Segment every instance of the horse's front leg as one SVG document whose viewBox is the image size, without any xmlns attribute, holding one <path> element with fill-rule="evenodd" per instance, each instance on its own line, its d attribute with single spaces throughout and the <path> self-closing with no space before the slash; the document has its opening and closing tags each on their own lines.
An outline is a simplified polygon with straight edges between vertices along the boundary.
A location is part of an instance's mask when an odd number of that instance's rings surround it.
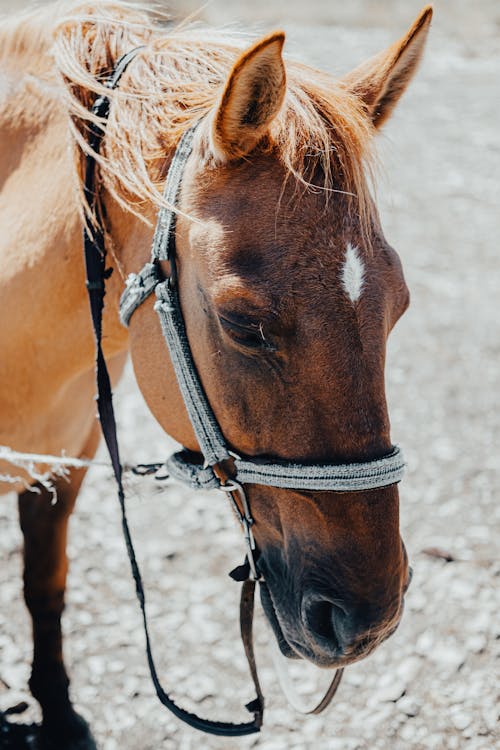
<svg viewBox="0 0 500 750">
<path fill-rule="evenodd" d="M 20 522 L 24 537 L 24 590 L 25 600 L 32 617 L 34 648 L 30 688 L 33 695 L 41 705 L 43 716 L 43 735 L 49 746 L 63 750 L 95 748 L 86 723 L 73 709 L 69 697 L 69 681 L 63 661 L 61 618 L 64 607 L 64 598 L 68 565 L 66 551 L 68 521 L 86 470 L 72 470 L 69 481 L 60 478 L 54 481 L 57 491 L 57 502 L 52 505 L 52 495 L 42 487 L 39 495 L 28 491 L 19 495 Z M 93 456 L 99 440 L 99 432 L 96 426 L 82 454 L 88 457 Z"/>
</svg>

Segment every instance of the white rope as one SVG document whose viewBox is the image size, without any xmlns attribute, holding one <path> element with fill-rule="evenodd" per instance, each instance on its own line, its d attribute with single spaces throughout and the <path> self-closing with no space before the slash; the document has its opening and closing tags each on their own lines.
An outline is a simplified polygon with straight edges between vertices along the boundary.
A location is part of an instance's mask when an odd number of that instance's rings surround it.
<svg viewBox="0 0 500 750">
<path fill-rule="evenodd" d="M 21 452 L 15 451 L 7 446 L 0 445 L 0 460 L 4 460 L 18 468 L 24 469 L 33 480 L 41 485 L 51 493 L 53 504 L 57 499 L 57 493 L 53 480 L 54 476 L 69 479 L 69 468 L 87 468 L 91 466 L 100 466 L 109 467 L 111 463 L 107 462 L 76 458 L 63 455 L 59 456 Z M 6 474 L 0 474 L 0 482 L 15 484 L 21 483 L 27 490 L 40 495 L 40 489 L 35 485 L 30 484 L 24 477 Z M 50 467 L 47 471 L 41 472 L 37 468 L 41 463 Z"/>
<path fill-rule="evenodd" d="M 24 468 L 29 465 L 37 464 L 47 464 L 54 467 L 86 468 L 95 465 L 109 467 L 109 462 L 98 461 L 65 456 L 64 453 L 60 456 L 56 456 L 47 454 L 40 454 L 17 452 L 6 446 L 0 445 L 0 459 L 5 460 L 17 466 Z"/>
<path fill-rule="evenodd" d="M 5 461 L 27 472 L 31 479 L 40 484 L 51 493 L 53 505 L 57 500 L 57 492 L 52 478 L 59 477 L 69 481 L 71 468 L 88 468 L 94 466 L 103 467 L 112 471 L 111 462 L 92 459 L 84 459 L 64 455 L 58 456 L 47 454 L 39 454 L 15 451 L 8 446 L 0 445 L 0 461 Z M 40 488 L 20 476 L 0 473 L 0 483 L 21 484 L 29 491 L 40 495 Z M 137 471 L 142 465 L 124 463 L 122 467 L 124 472 L 132 472 L 140 476 L 148 475 L 149 471 L 143 472 Z M 43 464 L 50 467 L 46 472 L 40 472 L 36 467 Z M 155 467 L 153 474 L 163 463 L 158 462 L 150 465 L 146 463 L 145 467 L 151 466 Z M 165 479 L 168 475 L 160 478 Z"/>
</svg>

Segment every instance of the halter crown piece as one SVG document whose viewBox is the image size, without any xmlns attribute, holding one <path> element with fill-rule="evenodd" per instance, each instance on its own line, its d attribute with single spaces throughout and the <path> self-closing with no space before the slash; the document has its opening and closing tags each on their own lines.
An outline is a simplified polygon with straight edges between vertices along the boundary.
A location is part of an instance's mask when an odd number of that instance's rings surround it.
<svg viewBox="0 0 500 750">
<path fill-rule="evenodd" d="M 226 492 L 243 527 L 248 563 L 240 569 L 246 572 L 240 611 L 243 641 L 258 698 L 246 707 L 254 714 L 254 721 L 239 725 L 202 719 L 178 707 L 161 688 L 151 654 L 142 583 L 126 519 L 121 473 L 109 378 L 101 347 L 101 322 L 106 272 L 103 231 L 99 226 L 91 238 L 85 230 L 84 239 L 88 287 L 95 334 L 99 416 L 116 477 L 126 542 L 144 622 L 148 660 L 154 684 L 160 700 L 181 719 L 198 729 L 219 735 L 236 736 L 259 731 L 262 722 L 263 698 L 258 681 L 252 647 L 252 616 L 255 581 L 260 578 L 256 563 L 257 553 L 252 531 L 253 521 L 243 485 L 255 484 L 292 489 L 343 492 L 370 490 L 391 485 L 400 481 L 404 472 L 404 461 L 400 449 L 395 446 L 388 455 L 376 460 L 349 464 L 323 464 L 259 460 L 251 457 L 242 458 L 230 450 L 205 394 L 193 360 L 187 336 L 176 282 L 175 209 L 184 171 L 192 150 L 199 122 L 185 131 L 177 146 L 168 171 L 164 192 L 165 204 L 160 208 L 152 245 L 151 259 L 139 272 L 128 277 L 120 302 L 120 319 L 126 327 L 135 311 L 154 291 L 157 298 L 155 305 L 181 393 L 205 463 L 194 463 L 185 450 L 175 453 L 166 460 L 166 467 L 172 477 L 194 489 L 218 489 Z M 95 192 L 95 162 L 91 154 L 87 159 L 85 193 L 90 206 L 96 208 L 98 202 Z M 108 88 L 115 88 L 126 67 L 141 47 L 122 57 L 107 84 Z M 340 680 L 341 670 L 337 670 L 326 695 L 312 712 L 318 712 L 328 705 Z M 94 103 L 93 113 L 106 118 L 109 108 L 108 98 L 101 98 Z M 98 153 L 103 134 L 102 129 L 92 126 L 90 145 Z M 230 459 L 233 466 L 230 479 L 225 479 L 220 464 Z M 170 262 L 170 278 L 164 279 L 159 263 L 162 259 Z"/>
</svg>

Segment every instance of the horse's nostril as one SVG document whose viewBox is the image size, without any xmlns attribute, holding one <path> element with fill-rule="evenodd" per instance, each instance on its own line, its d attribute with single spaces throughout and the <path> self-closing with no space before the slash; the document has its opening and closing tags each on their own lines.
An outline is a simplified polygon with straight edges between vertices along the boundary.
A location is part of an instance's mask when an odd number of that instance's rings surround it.
<svg viewBox="0 0 500 750">
<path fill-rule="evenodd" d="M 355 605 L 333 597 L 329 598 L 309 591 L 303 596 L 301 610 L 301 621 L 306 641 L 309 647 L 338 658 L 364 655 L 386 638 L 396 629 L 399 619 L 401 608 L 399 604 L 386 609 L 380 608 L 377 603 L 366 601 L 358 601 Z"/>
<path fill-rule="evenodd" d="M 324 599 L 308 598 L 307 602 L 304 607 L 304 616 L 305 624 L 312 633 L 324 639 L 326 639 L 338 645 L 338 637 L 336 627 L 339 618 L 344 615 L 343 610 L 330 601 Z"/>
</svg>

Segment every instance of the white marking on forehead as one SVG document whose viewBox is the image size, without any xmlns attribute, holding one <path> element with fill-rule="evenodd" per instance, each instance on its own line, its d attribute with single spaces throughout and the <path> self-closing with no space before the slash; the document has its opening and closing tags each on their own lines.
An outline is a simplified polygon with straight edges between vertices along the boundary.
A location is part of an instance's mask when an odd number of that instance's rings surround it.
<svg viewBox="0 0 500 750">
<path fill-rule="evenodd" d="M 365 271 L 363 262 L 360 257 L 358 248 L 355 247 L 348 243 L 346 249 L 346 254 L 344 263 L 342 269 L 341 277 L 344 290 L 349 297 L 352 303 L 356 302 L 360 297 L 363 285 Z"/>
</svg>

